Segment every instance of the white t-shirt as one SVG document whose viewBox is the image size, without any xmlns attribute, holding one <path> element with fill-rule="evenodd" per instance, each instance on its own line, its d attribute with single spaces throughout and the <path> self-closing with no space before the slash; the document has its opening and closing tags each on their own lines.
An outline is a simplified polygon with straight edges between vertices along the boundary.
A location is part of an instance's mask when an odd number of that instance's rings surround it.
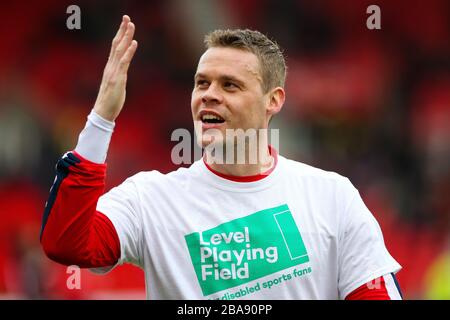
<svg viewBox="0 0 450 320">
<path fill-rule="evenodd" d="M 147 299 L 344 299 L 346 295 L 367 282 L 385 274 L 396 272 L 402 268 L 387 251 L 378 223 L 364 204 L 358 192 L 347 178 L 278 156 L 278 162 L 272 173 L 263 179 L 252 182 L 235 182 L 218 176 L 208 169 L 202 159 L 189 166 L 164 175 L 156 171 L 138 173 L 99 198 L 97 209 L 109 217 L 116 229 L 120 240 L 121 257 L 118 263 L 133 263 L 145 271 Z"/>
</svg>

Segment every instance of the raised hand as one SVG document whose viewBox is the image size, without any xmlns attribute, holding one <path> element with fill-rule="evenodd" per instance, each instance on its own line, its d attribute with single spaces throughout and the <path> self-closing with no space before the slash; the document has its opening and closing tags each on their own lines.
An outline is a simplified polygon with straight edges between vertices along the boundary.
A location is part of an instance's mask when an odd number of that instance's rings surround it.
<svg viewBox="0 0 450 320">
<path fill-rule="evenodd" d="M 97 98 L 94 107 L 94 111 L 106 120 L 113 121 L 117 118 L 125 102 L 127 74 L 130 63 L 137 49 L 137 41 L 133 39 L 135 28 L 128 15 L 124 15 L 118 31 L 112 42 L 109 58 L 104 70 L 102 80 Z"/>
</svg>

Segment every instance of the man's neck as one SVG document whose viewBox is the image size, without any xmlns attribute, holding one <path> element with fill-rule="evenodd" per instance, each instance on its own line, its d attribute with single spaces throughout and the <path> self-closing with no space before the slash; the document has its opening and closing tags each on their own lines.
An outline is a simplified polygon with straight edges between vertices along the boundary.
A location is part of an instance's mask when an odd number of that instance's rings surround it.
<svg viewBox="0 0 450 320">
<path fill-rule="evenodd" d="M 262 174 L 270 170 L 274 166 L 275 162 L 273 157 L 270 152 L 269 146 L 266 144 L 264 149 L 260 153 L 258 149 L 258 156 L 253 158 L 249 156 L 249 151 L 245 149 L 245 158 L 240 161 L 236 161 L 236 152 L 235 154 L 234 161 L 222 161 L 222 163 L 216 159 L 210 154 L 205 150 L 204 156 L 204 160 L 207 165 L 213 170 L 225 175 L 238 177 L 253 176 L 257 175 Z M 226 155 L 224 155 L 223 159 L 226 159 Z"/>
</svg>

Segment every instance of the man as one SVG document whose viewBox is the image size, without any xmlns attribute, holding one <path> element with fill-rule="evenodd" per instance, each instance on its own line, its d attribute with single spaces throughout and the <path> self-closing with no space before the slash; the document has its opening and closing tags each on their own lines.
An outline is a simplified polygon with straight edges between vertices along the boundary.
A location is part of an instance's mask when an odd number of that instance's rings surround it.
<svg viewBox="0 0 450 320">
<path fill-rule="evenodd" d="M 285 99 L 284 85 L 286 70 L 284 59 L 278 46 L 259 32 L 247 30 L 216 30 L 205 37 L 207 49 L 199 60 L 191 102 L 192 114 L 200 144 L 205 150 L 203 160 L 165 175 L 155 171 L 141 172 L 104 194 L 107 150 L 116 120 L 124 104 L 127 71 L 138 44 L 133 38 L 135 26 L 125 15 L 114 39 L 96 102 L 74 151 L 66 153 L 57 164 L 57 175 L 44 212 L 41 241 L 47 256 L 60 263 L 94 269 L 104 273 L 121 263 L 134 263 L 145 271 L 147 298 L 155 299 L 401 299 L 394 275 L 401 267 L 386 250 L 380 228 L 349 180 L 335 173 L 327 172 L 281 157 L 267 142 L 267 129 L 271 117 L 280 111 Z M 239 136 L 227 136 L 228 131 L 260 129 L 256 161 L 250 161 L 252 153 L 248 139 L 239 145 Z M 217 147 L 231 144 L 231 150 L 245 149 L 245 161 L 217 161 Z"/>
</svg>

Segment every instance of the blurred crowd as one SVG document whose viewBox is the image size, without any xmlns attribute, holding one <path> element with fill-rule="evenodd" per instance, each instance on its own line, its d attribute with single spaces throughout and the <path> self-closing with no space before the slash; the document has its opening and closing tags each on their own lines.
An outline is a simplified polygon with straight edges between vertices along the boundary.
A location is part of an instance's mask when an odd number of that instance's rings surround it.
<svg viewBox="0 0 450 320">
<path fill-rule="evenodd" d="M 54 178 L 54 164 L 63 153 L 74 148 L 79 134 L 94 103 L 111 42 L 123 14 L 131 16 L 136 26 L 138 50 L 130 68 L 125 108 L 118 120 L 108 156 L 107 189 L 119 184 L 127 177 L 140 171 L 154 169 L 164 172 L 176 169 L 169 156 L 175 143 L 170 140 L 172 131 L 178 128 L 193 129 L 190 111 L 190 97 L 196 65 L 203 50 L 203 34 L 217 28 L 252 28 L 269 35 L 283 47 L 288 63 L 287 100 L 281 113 L 272 121 L 271 126 L 280 129 L 280 154 L 349 177 L 380 224 L 387 248 L 403 267 L 397 277 L 406 299 L 450 299 L 450 2 L 446 0 L 391 1 L 295 0 L 274 1 L 264 0 L 76 1 L 37 1 L 0 3 L 0 36 L 0 206 L 0 298 L 52 299 L 145 298 L 143 272 L 133 266 L 121 266 L 104 277 L 81 271 L 81 289 L 69 290 L 67 269 L 47 259 L 40 248 L 39 237 L 41 219 L 48 192 Z M 66 27 L 67 7 L 75 3 L 81 8 L 81 30 L 70 30 Z M 366 7 L 375 3 L 381 8 L 381 30 L 368 30 Z"/>
</svg>

